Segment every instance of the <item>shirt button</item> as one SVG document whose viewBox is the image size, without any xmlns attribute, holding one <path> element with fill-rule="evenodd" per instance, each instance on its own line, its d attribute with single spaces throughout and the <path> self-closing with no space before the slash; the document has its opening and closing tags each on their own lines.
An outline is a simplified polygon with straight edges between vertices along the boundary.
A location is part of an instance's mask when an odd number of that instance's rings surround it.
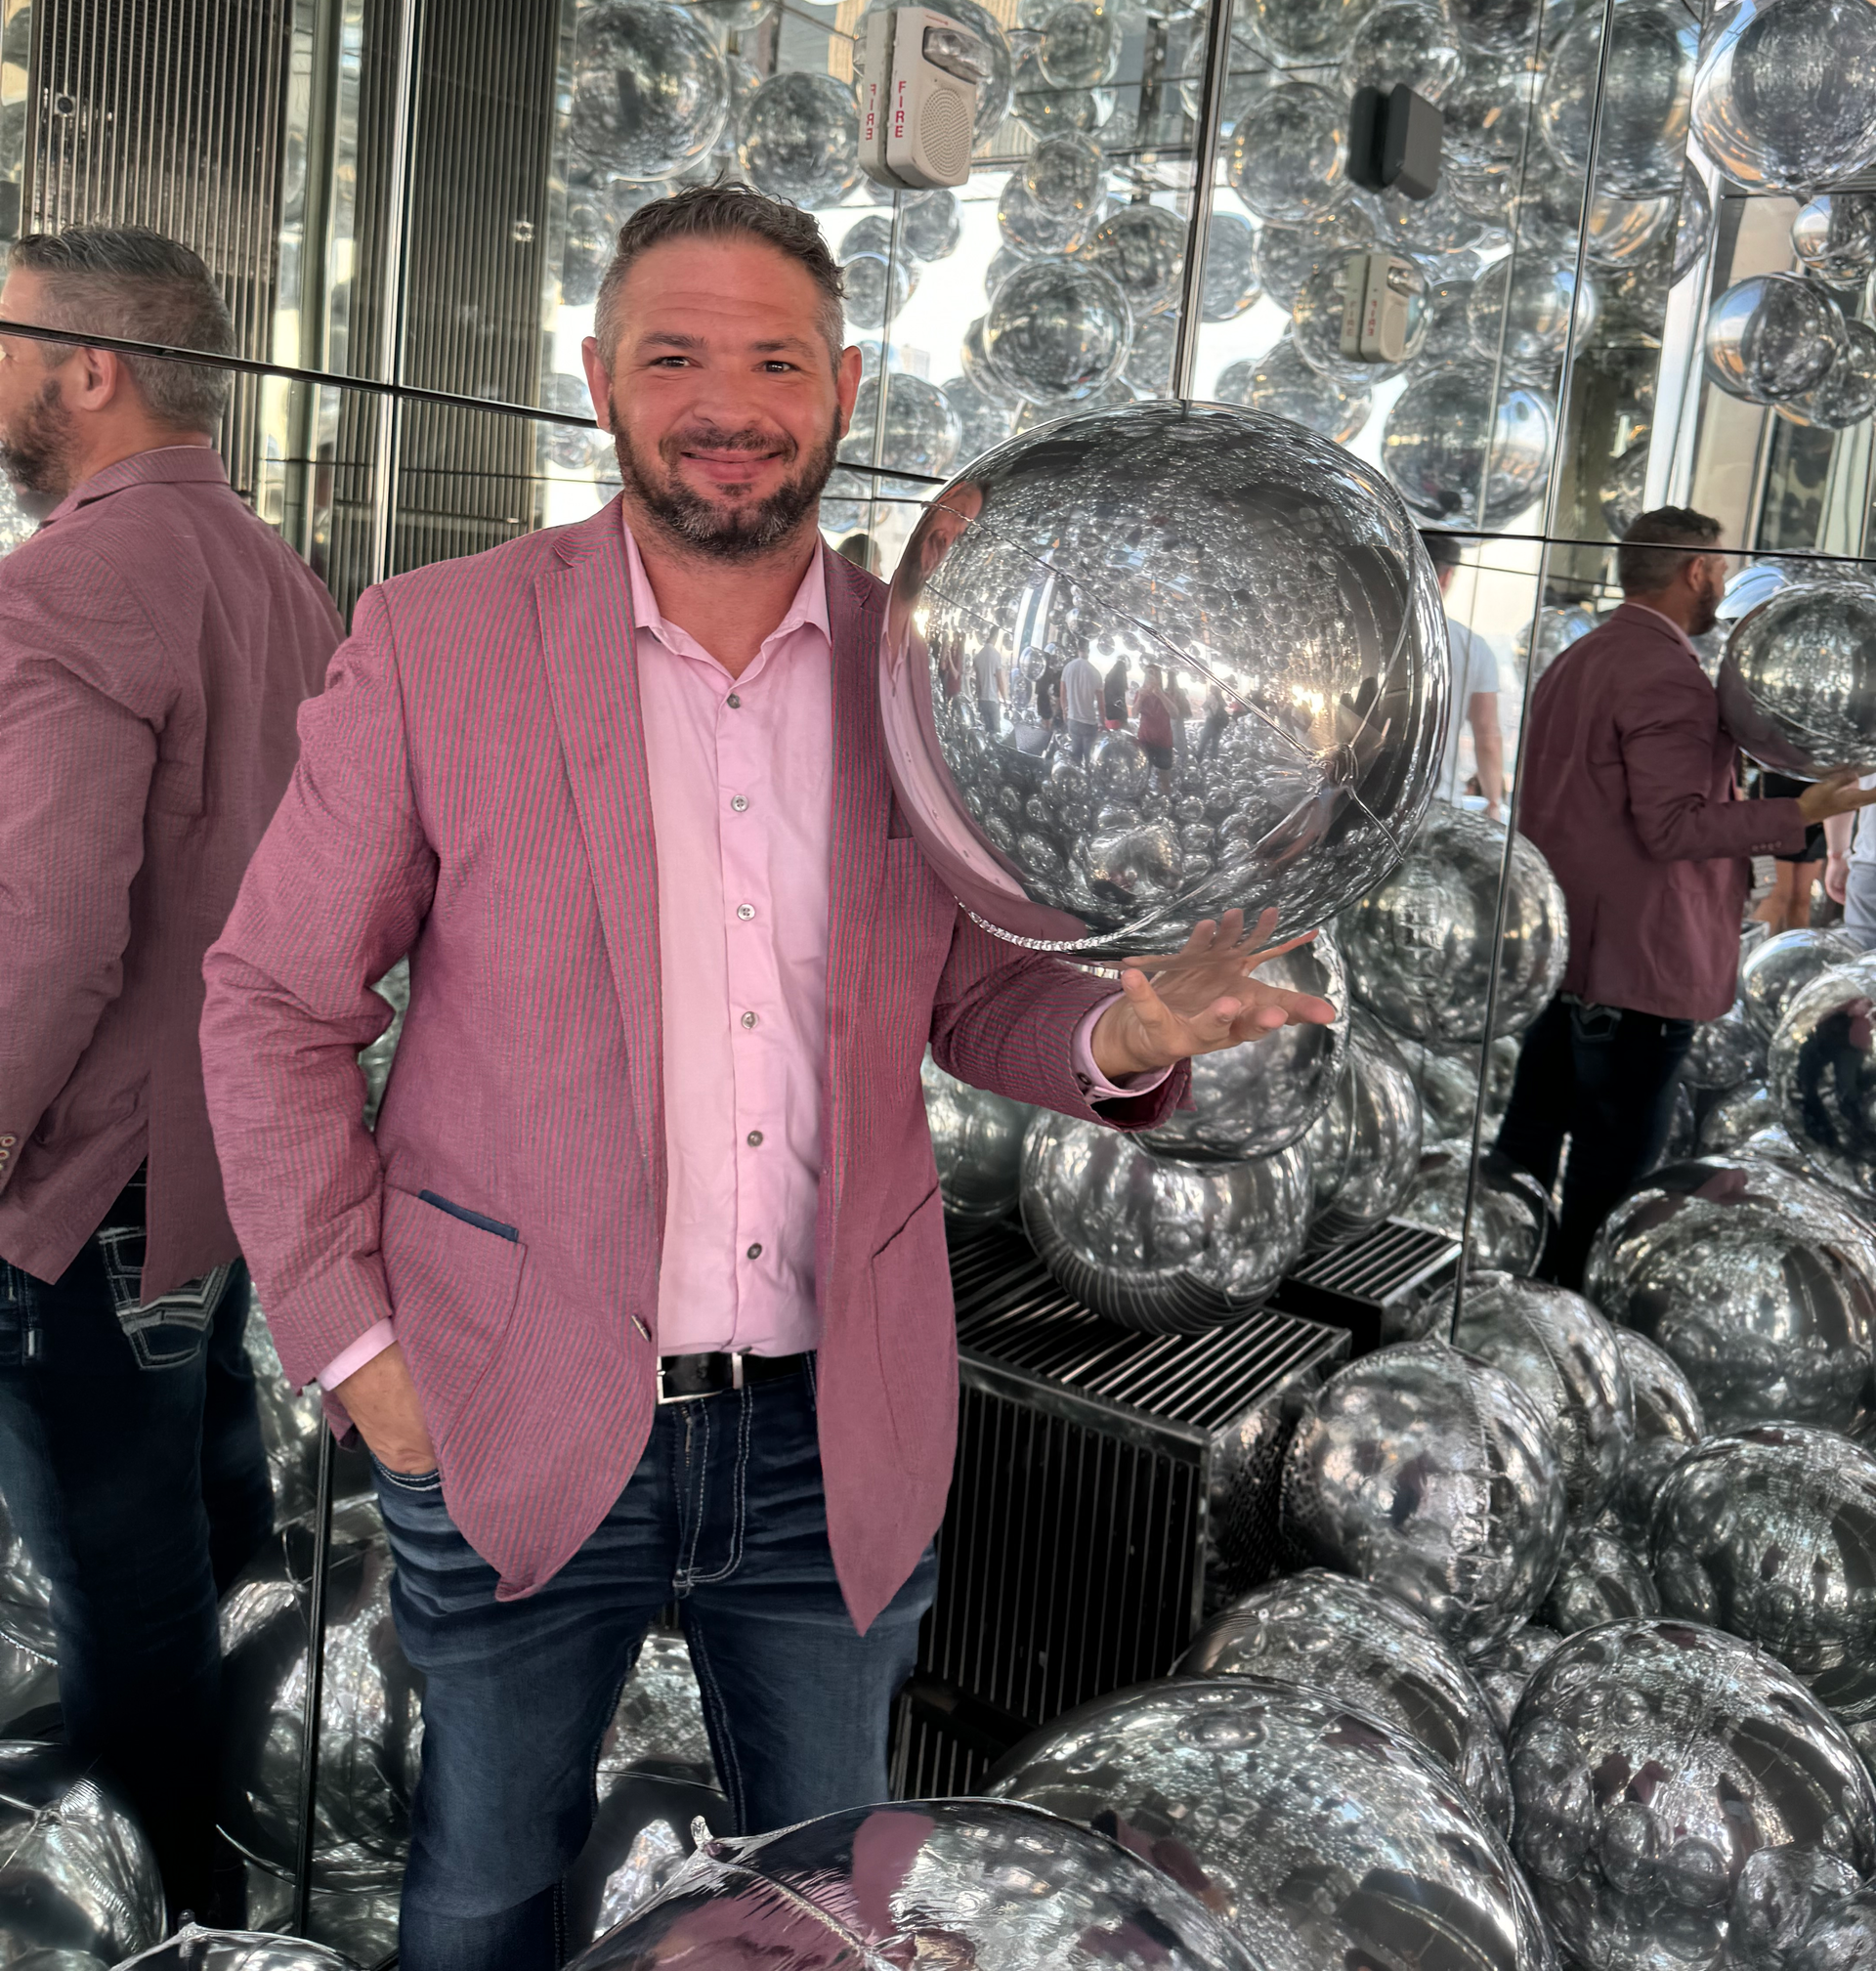
<svg viewBox="0 0 1876 1971">
<path fill-rule="evenodd" d="M 763 1249 L 761 1243 L 753 1243 L 747 1248 L 746 1257 L 749 1261 L 754 1261 L 760 1258 Z"/>
<path fill-rule="evenodd" d="M 738 694 L 733 693 L 728 696 L 726 703 L 729 708 L 740 708 L 742 702 Z"/>
<path fill-rule="evenodd" d="M 758 1130 L 752 1130 L 747 1134 L 746 1142 L 751 1146 L 760 1146 L 764 1139 L 763 1133 Z"/>
<path fill-rule="evenodd" d="M 746 1029 L 753 1028 L 757 1022 L 757 1014 L 751 1010 L 742 1013 L 742 1024 Z"/>
<path fill-rule="evenodd" d="M 749 804 L 746 796 L 739 794 L 732 797 L 730 804 L 734 812 L 741 813 L 746 811 Z"/>
<path fill-rule="evenodd" d="M 753 905 L 746 903 L 738 907 L 737 915 L 740 920 L 746 921 L 753 919 L 755 913 Z"/>
</svg>

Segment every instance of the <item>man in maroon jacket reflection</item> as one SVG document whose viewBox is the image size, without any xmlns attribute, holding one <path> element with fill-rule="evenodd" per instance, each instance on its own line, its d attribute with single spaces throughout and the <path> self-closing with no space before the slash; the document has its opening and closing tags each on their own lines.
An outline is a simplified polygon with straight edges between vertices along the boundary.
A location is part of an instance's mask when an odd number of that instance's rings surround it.
<svg viewBox="0 0 1876 1971">
<path fill-rule="evenodd" d="M 1558 1227 L 1541 1266 L 1545 1276 L 1575 1289 L 1600 1221 L 1661 1156 L 1670 1127 L 1674 1089 L 1697 1022 L 1720 1017 L 1732 1004 L 1751 855 L 1797 851 L 1808 825 L 1876 800 L 1847 766 L 1792 798 L 1740 802 L 1734 789 L 1735 749 L 1690 639 L 1713 627 L 1726 575 L 1718 522 L 1686 508 L 1663 507 L 1640 517 L 1617 549 L 1624 605 L 1555 663 L 1534 691 L 1517 790 L 1517 827 L 1547 857 L 1568 902 L 1570 953 L 1561 990 L 1526 1035 L 1497 1151 L 1552 1187 L 1566 1135 L 1570 1143 Z"/>
</svg>

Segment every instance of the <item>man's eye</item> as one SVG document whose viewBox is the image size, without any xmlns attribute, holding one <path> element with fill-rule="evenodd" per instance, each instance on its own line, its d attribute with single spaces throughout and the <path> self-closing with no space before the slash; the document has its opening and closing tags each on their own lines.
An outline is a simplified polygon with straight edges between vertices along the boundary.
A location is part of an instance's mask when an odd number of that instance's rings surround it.
<svg viewBox="0 0 1876 1971">
<path fill-rule="evenodd" d="M 764 366 L 769 372 L 791 372 L 798 366 L 791 363 L 778 359 L 767 361 Z"/>
</svg>

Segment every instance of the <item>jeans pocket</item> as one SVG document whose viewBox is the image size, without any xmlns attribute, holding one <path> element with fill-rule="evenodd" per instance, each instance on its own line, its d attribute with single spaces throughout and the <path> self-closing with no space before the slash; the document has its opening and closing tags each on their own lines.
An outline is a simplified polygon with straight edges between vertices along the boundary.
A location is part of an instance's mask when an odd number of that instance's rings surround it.
<svg viewBox="0 0 1876 1971">
<path fill-rule="evenodd" d="M 435 1468 L 423 1473 L 409 1474 L 398 1472 L 384 1465 L 374 1453 L 368 1453 L 373 1471 L 377 1478 L 403 1492 L 418 1495 L 433 1494 L 441 1497 L 441 1471 Z"/>
<path fill-rule="evenodd" d="M 32 1295 L 32 1279 L 22 1271 L 0 1259 L 0 1369 L 20 1368 L 39 1356 L 38 1309 Z"/>
<path fill-rule="evenodd" d="M 141 1370 L 159 1371 L 188 1366 L 202 1357 L 216 1314 L 234 1267 L 224 1265 L 146 1304 L 134 1297 L 142 1271 L 141 1233 L 135 1270 L 124 1273 L 109 1245 L 105 1246 L 106 1270 L 110 1283 L 117 1321 Z M 127 1283 L 131 1290 L 127 1299 L 123 1290 Z"/>
</svg>

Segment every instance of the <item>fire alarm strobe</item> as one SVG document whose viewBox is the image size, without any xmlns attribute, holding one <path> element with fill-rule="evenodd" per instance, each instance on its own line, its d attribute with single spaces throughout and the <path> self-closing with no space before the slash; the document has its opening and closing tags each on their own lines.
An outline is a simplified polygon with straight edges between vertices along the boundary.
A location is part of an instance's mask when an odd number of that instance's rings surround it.
<svg viewBox="0 0 1876 1971">
<path fill-rule="evenodd" d="M 989 68 L 981 39 L 958 21 L 926 7 L 905 6 L 882 10 L 866 18 L 859 158 L 866 173 L 876 182 L 909 190 L 963 185 L 968 177 L 979 88 Z"/>
</svg>

